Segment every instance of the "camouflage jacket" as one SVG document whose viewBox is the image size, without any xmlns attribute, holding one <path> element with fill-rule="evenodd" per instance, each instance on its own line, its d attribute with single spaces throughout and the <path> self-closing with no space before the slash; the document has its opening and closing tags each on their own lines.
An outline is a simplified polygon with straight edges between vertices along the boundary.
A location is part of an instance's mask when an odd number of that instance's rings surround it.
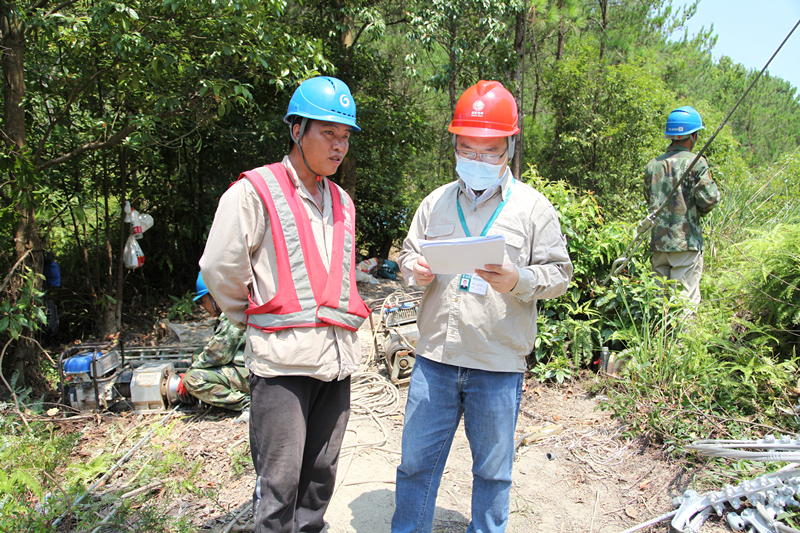
<svg viewBox="0 0 800 533">
<path fill-rule="evenodd" d="M 215 330 L 215 334 L 213 338 L 200 353 L 194 356 L 192 368 L 209 368 L 223 366 L 232 362 L 239 366 L 244 366 L 245 330 L 237 328 L 223 313 L 219 318 Z"/>
<path fill-rule="evenodd" d="M 651 233 L 651 251 L 672 252 L 695 250 L 702 250 L 703 242 L 702 230 L 699 219 L 710 212 L 720 200 L 720 192 L 712 179 L 707 160 L 702 156 L 691 170 L 690 174 L 666 205 L 657 218 Z M 651 214 L 660 207 L 695 156 L 685 147 L 673 144 L 669 146 L 666 152 L 648 163 L 645 170 L 644 185 L 644 194 Z"/>
</svg>

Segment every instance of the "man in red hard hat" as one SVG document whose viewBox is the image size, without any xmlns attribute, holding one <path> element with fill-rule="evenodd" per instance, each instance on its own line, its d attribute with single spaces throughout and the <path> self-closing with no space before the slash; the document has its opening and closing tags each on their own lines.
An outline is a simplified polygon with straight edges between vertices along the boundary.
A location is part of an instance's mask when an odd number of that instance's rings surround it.
<svg viewBox="0 0 800 533">
<path fill-rule="evenodd" d="M 553 205 L 533 188 L 516 180 L 507 164 L 513 156 L 518 117 L 515 99 L 498 81 L 481 81 L 466 90 L 458 101 L 449 131 L 453 133 L 458 180 L 436 189 L 422 202 L 415 215 L 398 261 L 407 284 L 425 286 L 417 321 L 420 333 L 406 407 L 401 463 L 397 470 L 396 507 L 392 522 L 392 533 L 431 532 L 436 496 L 453 437 L 462 416 L 473 459 L 472 518 L 467 533 L 495 533 L 505 531 L 508 516 L 515 433 L 527 356 L 533 350 L 536 331 L 537 299 L 560 297 L 569 285 L 573 269 Z M 486 264 L 484 269 L 457 275 L 438 274 L 430 269 L 421 252 L 419 241 L 497 235 L 505 237 L 503 264 Z"/>
</svg>

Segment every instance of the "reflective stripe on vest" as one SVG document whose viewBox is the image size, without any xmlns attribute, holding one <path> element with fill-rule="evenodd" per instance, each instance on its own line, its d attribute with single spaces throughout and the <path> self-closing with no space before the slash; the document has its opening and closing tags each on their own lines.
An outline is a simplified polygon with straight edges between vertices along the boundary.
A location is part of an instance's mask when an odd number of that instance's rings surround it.
<svg viewBox="0 0 800 533">
<path fill-rule="evenodd" d="M 349 197 L 340 187 L 330 181 L 334 227 L 330 273 L 326 269 L 315 240 L 307 211 L 294 183 L 283 164 L 279 163 L 241 174 L 252 183 L 267 208 L 276 253 L 278 281 L 276 295 L 269 301 L 259 307 L 250 299 L 247 323 L 266 332 L 299 327 L 321 327 L 333 324 L 355 332 L 369 314 L 369 309 L 358 294 L 355 279 L 354 207 Z"/>
</svg>

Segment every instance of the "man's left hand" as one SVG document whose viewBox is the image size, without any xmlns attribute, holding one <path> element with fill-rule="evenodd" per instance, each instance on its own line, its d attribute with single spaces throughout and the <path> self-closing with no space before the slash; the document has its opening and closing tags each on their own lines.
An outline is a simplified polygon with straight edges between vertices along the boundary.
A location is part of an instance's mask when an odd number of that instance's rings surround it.
<svg viewBox="0 0 800 533">
<path fill-rule="evenodd" d="M 486 264 L 486 270 L 477 269 L 476 273 L 483 279 L 498 293 L 503 293 L 511 291 L 516 285 L 519 279 L 519 272 L 517 266 L 512 264 L 496 265 Z"/>
</svg>

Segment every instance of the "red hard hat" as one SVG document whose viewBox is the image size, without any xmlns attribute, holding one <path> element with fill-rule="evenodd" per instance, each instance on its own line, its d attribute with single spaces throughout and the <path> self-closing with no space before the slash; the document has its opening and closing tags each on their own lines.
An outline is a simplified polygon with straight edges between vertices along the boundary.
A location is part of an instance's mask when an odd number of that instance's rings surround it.
<svg viewBox="0 0 800 533">
<path fill-rule="evenodd" d="M 518 127 L 518 114 L 516 102 L 513 96 L 500 82 L 480 80 L 476 85 L 466 89 L 457 102 L 453 119 L 449 128 L 451 133 L 473 137 L 509 137 L 520 131 Z"/>
</svg>

